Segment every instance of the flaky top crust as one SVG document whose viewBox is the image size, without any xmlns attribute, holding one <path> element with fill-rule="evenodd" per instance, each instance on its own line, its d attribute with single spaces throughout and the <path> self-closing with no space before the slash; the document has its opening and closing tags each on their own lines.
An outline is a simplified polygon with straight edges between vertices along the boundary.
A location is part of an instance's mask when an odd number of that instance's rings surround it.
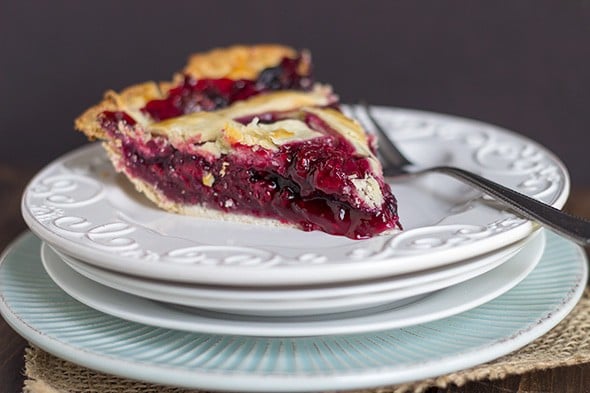
<svg viewBox="0 0 590 393">
<path fill-rule="evenodd" d="M 136 122 L 141 125 L 149 124 L 150 120 L 139 110 L 152 100 L 165 98 L 171 88 L 181 83 L 186 75 L 196 79 L 211 78 L 247 79 L 254 80 L 262 70 L 278 65 L 284 57 L 294 58 L 300 54 L 292 48 L 286 46 L 274 44 L 249 45 L 237 45 L 225 48 L 220 48 L 190 56 L 187 64 L 181 74 L 175 74 L 173 82 L 147 82 L 131 86 L 118 93 L 112 90 L 106 92 L 102 101 L 98 104 L 90 108 L 75 120 L 75 128 L 83 132 L 89 139 L 106 139 L 105 131 L 101 128 L 98 118 L 103 111 L 124 111 L 133 117 Z M 304 51 L 300 53 L 304 58 L 300 65 L 299 74 L 308 74 L 311 60 L 308 52 Z"/>
<path fill-rule="evenodd" d="M 276 65 L 284 58 L 294 58 L 298 56 L 298 52 L 289 47 L 273 44 L 264 44 L 251 46 L 238 45 L 225 48 L 215 49 L 208 52 L 200 53 L 192 55 L 183 71 L 186 74 L 196 78 L 218 78 L 241 79 L 255 79 L 260 72 L 265 69 Z M 309 67 L 309 61 L 303 61 L 304 67 Z M 302 69 L 299 73 L 306 73 L 308 69 Z M 303 55 L 309 57 L 308 52 L 303 52 Z"/>
<path fill-rule="evenodd" d="M 209 210 L 201 206 L 186 206 L 169 200 L 156 187 L 128 173 L 121 155 L 121 142 L 115 138 L 110 138 L 101 123 L 101 113 L 106 112 L 126 112 L 137 124 L 132 126 L 120 122 L 118 130 L 121 134 L 146 139 L 164 137 L 167 143 L 180 150 L 194 152 L 206 157 L 218 157 L 222 154 L 230 154 L 233 144 L 259 146 L 269 150 L 276 149 L 284 143 L 321 137 L 322 133 L 308 127 L 300 118 L 290 118 L 267 124 L 259 124 L 257 117 L 247 124 L 238 123 L 232 119 L 263 113 L 299 111 L 304 114 L 312 114 L 332 130 L 341 134 L 354 148 L 357 155 L 368 160 L 371 170 L 364 178 L 349 177 L 356 194 L 368 207 L 378 209 L 384 202 L 384 196 L 377 178 L 382 176 L 381 167 L 370 146 L 370 141 L 360 124 L 328 106 L 337 101 L 330 87 L 317 84 L 309 91 L 288 90 L 267 92 L 233 103 L 228 107 L 209 112 L 198 112 L 170 118 L 162 121 L 155 121 L 141 111 L 150 101 L 163 99 L 188 76 L 195 79 L 216 79 L 223 78 L 256 80 L 262 70 L 279 65 L 282 59 L 303 56 L 297 71 L 300 75 L 308 75 L 310 64 L 309 55 L 281 45 L 259 45 L 255 46 L 236 46 L 193 55 L 181 74 L 176 75 L 173 82 L 147 82 L 129 87 L 120 92 L 108 91 L 101 102 L 85 111 L 75 122 L 75 127 L 90 138 L 107 140 L 104 146 L 117 170 L 124 172 L 140 191 L 165 210 L 187 213 L 190 208 L 192 213 L 209 216 Z"/>
<path fill-rule="evenodd" d="M 119 93 L 112 90 L 106 92 L 102 101 L 98 104 L 92 107 L 87 110 L 75 120 L 75 128 L 84 133 L 90 140 L 99 139 L 107 139 L 106 132 L 101 126 L 99 119 L 100 114 L 106 111 L 125 111 L 130 115 L 139 123 L 145 123 L 147 119 L 139 109 L 151 100 L 164 98 L 169 88 L 167 83 L 158 84 L 154 82 L 147 82 L 126 88 Z"/>
</svg>

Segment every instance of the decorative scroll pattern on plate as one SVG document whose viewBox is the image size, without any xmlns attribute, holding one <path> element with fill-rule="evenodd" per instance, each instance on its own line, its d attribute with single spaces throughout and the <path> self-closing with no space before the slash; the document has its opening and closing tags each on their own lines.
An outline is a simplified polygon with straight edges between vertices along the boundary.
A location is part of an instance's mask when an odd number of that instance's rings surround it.
<svg viewBox="0 0 590 393">
<path fill-rule="evenodd" d="M 452 142 L 471 150 L 470 154 L 475 164 L 475 169 L 487 176 L 508 174 L 523 177 L 512 187 L 518 191 L 535 198 L 549 197 L 559 192 L 564 186 L 564 174 L 563 167 L 547 156 L 547 152 L 532 142 L 525 140 L 517 140 L 498 133 L 498 129 L 490 125 L 474 121 L 450 118 L 445 116 L 426 114 L 421 116 L 414 112 L 395 117 L 386 112 L 377 112 L 377 118 L 391 133 L 392 139 L 401 142 L 416 141 L 420 142 L 427 139 Z"/>
<path fill-rule="evenodd" d="M 228 226 L 214 226 L 204 229 L 202 220 L 195 219 L 192 229 L 180 234 L 173 223 L 177 216 L 163 212 L 150 212 L 152 218 L 142 221 L 127 219 L 127 209 L 148 209 L 137 204 L 137 196 L 126 196 L 117 185 L 117 177 L 98 145 L 67 156 L 50 165 L 35 178 L 26 190 L 23 204 L 25 217 L 30 216 L 38 232 L 46 231 L 59 237 L 67 249 L 68 243 L 127 259 L 156 263 L 203 266 L 236 266 L 257 269 L 287 266 L 316 266 L 347 263 L 363 263 L 397 258 L 401 256 L 421 256 L 437 252 L 475 245 L 502 235 L 510 236 L 510 232 L 528 222 L 500 209 L 489 218 L 481 218 L 482 194 L 478 194 L 468 200 L 459 200 L 442 213 L 444 220 L 436 220 L 432 224 L 408 229 L 403 231 L 365 241 L 329 240 L 325 234 L 304 234 L 310 237 L 289 242 L 288 229 L 261 229 L 269 239 L 265 242 L 251 234 L 246 242 L 241 237 L 225 243 L 209 240 L 229 237 Z M 425 165 L 438 163 L 460 165 L 495 179 L 526 194 L 552 204 L 567 194 L 567 174 L 561 163 L 540 146 L 519 136 L 487 124 L 434 114 L 376 107 L 375 115 L 401 147 L 424 161 Z M 403 210 L 418 207 L 401 206 L 403 220 Z M 506 244 L 519 239 L 508 239 Z"/>
</svg>

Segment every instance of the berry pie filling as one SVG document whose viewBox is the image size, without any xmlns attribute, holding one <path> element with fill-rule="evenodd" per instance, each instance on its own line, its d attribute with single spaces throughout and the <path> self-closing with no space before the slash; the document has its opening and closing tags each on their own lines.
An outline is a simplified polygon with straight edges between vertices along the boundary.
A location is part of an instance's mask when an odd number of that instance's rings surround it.
<svg viewBox="0 0 590 393">
<path fill-rule="evenodd" d="M 396 201 L 382 175 L 382 169 L 375 155 L 373 139 L 355 122 L 333 108 L 339 103 L 329 87 L 312 83 L 310 54 L 279 45 L 271 45 L 236 46 L 193 55 L 180 75 L 171 83 L 148 82 L 130 87 L 119 93 L 109 91 L 102 102 L 90 108 L 76 120 L 76 127 L 92 139 L 100 139 L 116 169 L 126 175 L 136 188 L 164 210 L 183 214 L 258 223 L 269 219 L 310 231 L 317 230 L 361 240 L 399 227 Z"/>
<path fill-rule="evenodd" d="M 306 231 L 318 230 L 355 239 L 367 238 L 398 226 L 396 202 L 387 184 L 378 176 L 373 176 L 375 164 L 327 121 L 344 117 L 332 109 L 309 108 L 292 112 L 262 113 L 248 123 L 232 120 L 227 120 L 214 141 L 187 139 L 176 141 L 155 134 L 146 139 L 146 131 L 137 126 L 130 116 L 122 112 L 102 112 L 101 125 L 118 144 L 120 151 L 119 169 L 131 177 L 152 185 L 166 200 L 185 206 L 198 205 L 225 212 L 251 215 L 262 218 L 270 218 L 294 225 Z M 266 123 L 260 122 L 260 118 L 271 119 Z M 204 113 L 201 118 L 211 117 Z"/>
<path fill-rule="evenodd" d="M 150 101 L 140 110 L 156 121 L 160 121 L 198 111 L 210 111 L 226 107 L 237 101 L 244 100 L 261 93 L 280 90 L 310 90 L 314 84 L 309 71 L 308 60 L 301 54 L 294 58 L 284 57 L 277 66 L 265 68 L 259 74 L 255 80 L 222 78 L 215 79 L 209 78 L 196 79 L 189 75 L 185 75 L 181 83 L 177 87 L 171 88 L 166 98 Z"/>
</svg>

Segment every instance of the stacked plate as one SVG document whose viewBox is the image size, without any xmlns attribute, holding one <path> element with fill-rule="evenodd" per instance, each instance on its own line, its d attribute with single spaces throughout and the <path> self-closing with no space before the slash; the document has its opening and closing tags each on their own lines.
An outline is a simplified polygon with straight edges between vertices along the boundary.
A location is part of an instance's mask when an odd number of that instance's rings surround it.
<svg viewBox="0 0 590 393">
<path fill-rule="evenodd" d="M 358 388 L 397 383 L 441 374 L 487 361 L 521 347 L 557 324 L 573 307 L 583 292 L 587 274 L 584 253 L 576 246 L 503 209 L 492 200 L 450 178 L 435 174 L 395 180 L 391 185 L 399 201 L 404 231 L 361 241 L 312 232 L 205 220 L 168 214 L 152 206 L 112 169 L 100 146 L 92 145 L 63 156 L 42 170 L 26 188 L 22 205 L 23 216 L 35 235 L 25 235 L 6 251 L 0 268 L 0 311 L 17 332 L 56 355 L 102 371 L 149 381 L 205 389 L 273 391 L 309 391 Z M 412 160 L 426 164 L 449 164 L 468 168 L 559 208 L 564 204 L 570 189 L 565 167 L 547 150 L 517 135 L 486 124 L 436 114 L 376 107 L 375 114 Z"/>
</svg>

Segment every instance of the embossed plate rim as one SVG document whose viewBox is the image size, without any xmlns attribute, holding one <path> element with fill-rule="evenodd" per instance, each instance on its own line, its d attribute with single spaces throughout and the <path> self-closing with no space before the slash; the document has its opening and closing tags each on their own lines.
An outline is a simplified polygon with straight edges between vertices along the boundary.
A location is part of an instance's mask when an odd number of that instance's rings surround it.
<svg viewBox="0 0 590 393">
<path fill-rule="evenodd" d="M 103 154 L 96 145 L 82 148 L 67 154 L 44 169 L 32 180 L 23 196 L 22 209 L 24 219 L 35 233 L 56 248 L 75 257 L 102 267 L 141 276 L 176 281 L 222 285 L 307 285 L 375 278 L 408 273 L 441 266 L 498 249 L 528 236 L 537 226 L 510 213 L 499 211 L 487 221 L 479 223 L 472 212 L 447 215 L 447 219 L 463 214 L 471 221 L 457 224 L 437 224 L 362 241 L 349 241 L 320 233 L 306 233 L 293 229 L 257 227 L 255 231 L 263 237 L 294 238 L 293 244 L 283 248 L 257 243 L 219 246 L 203 244 L 195 246 L 195 239 L 183 238 L 192 245 L 179 249 L 186 254 L 177 254 L 178 249 L 160 250 L 155 257 L 151 249 L 127 250 L 121 242 L 129 240 L 128 230 L 144 231 L 135 238 L 141 239 L 154 234 L 136 222 L 117 221 L 102 223 L 87 222 L 91 227 L 87 234 L 77 230 L 81 223 L 67 222 L 67 236 L 36 218 L 27 202 L 31 189 L 62 162 L 85 158 L 89 160 Z M 441 139 L 457 136 L 464 137 L 465 144 L 484 143 L 483 148 L 488 148 L 486 138 L 505 140 L 503 145 L 522 147 L 522 154 L 541 155 L 540 162 L 531 161 L 532 165 L 547 161 L 555 172 L 557 190 L 548 202 L 559 208 L 564 204 L 569 192 L 569 174 L 557 157 L 539 144 L 512 132 L 481 122 L 444 115 L 408 110 L 376 107 L 375 115 L 386 122 L 406 117 L 418 122 L 430 122 Z M 224 235 L 237 233 L 241 242 L 253 227 L 242 224 L 226 223 L 190 218 L 192 226 L 202 228 L 222 228 Z M 139 206 L 141 213 L 138 220 L 145 218 L 147 212 L 153 217 L 161 217 L 169 227 L 176 223 L 187 223 L 187 218 Z M 442 242 L 443 247 L 426 249 L 421 242 L 425 238 Z M 482 205 L 475 196 L 470 202 L 474 204 L 478 214 L 490 207 Z M 118 202 L 123 192 L 114 188 L 108 190 Z M 110 239 L 106 237 L 108 231 L 124 234 L 119 238 Z M 464 160 L 470 153 L 455 154 L 450 158 Z M 403 185 L 396 182 L 394 192 L 403 197 L 398 191 Z M 59 212 L 59 208 L 46 212 L 48 217 Z M 476 130 L 464 135 L 462 127 Z M 214 253 L 230 255 L 223 257 L 210 257 Z M 119 213 L 117 220 L 127 212 L 115 209 Z M 168 240 L 179 240 L 178 236 L 170 236 Z M 401 147 L 411 142 L 400 140 Z M 413 132 L 400 133 L 405 138 Z M 294 247 L 299 247 L 298 254 L 293 254 Z M 399 131 L 392 130 L 392 135 L 400 135 Z M 445 177 L 445 184 L 454 181 Z M 443 231 L 440 240 L 436 231 Z M 94 243 L 84 242 L 91 237 Z M 477 136 L 483 137 L 478 143 Z M 405 242 L 412 245 L 409 249 Z"/>
<path fill-rule="evenodd" d="M 155 281 L 136 276 L 125 275 L 88 264 L 53 250 L 62 260 L 78 273 L 93 281 L 119 291 L 144 298 L 162 302 L 237 314 L 279 316 L 321 314 L 357 310 L 403 300 L 440 290 L 476 277 L 501 265 L 516 255 L 539 235 L 540 230 L 525 239 L 488 255 L 480 261 L 472 259 L 465 262 L 455 274 L 443 275 L 447 270 L 437 269 L 436 274 L 430 276 L 426 273 L 413 275 L 400 286 L 396 285 L 396 276 L 389 281 L 353 283 L 349 285 L 319 287 L 291 287 L 269 290 L 264 288 L 216 287 L 195 285 L 185 286 L 180 283 Z M 43 242 L 41 253 L 43 257 L 45 247 L 51 247 Z"/>
<path fill-rule="evenodd" d="M 242 315 L 173 306 L 119 291 L 90 280 L 72 269 L 45 245 L 41 245 L 41 258 L 43 266 L 51 279 L 71 297 L 103 313 L 131 321 L 153 326 L 201 333 L 273 337 L 331 336 L 349 334 L 367 333 L 411 326 L 428 322 L 458 314 L 494 299 L 517 285 L 536 267 L 543 254 L 546 240 L 545 231 L 540 231 L 517 254 L 501 265 L 479 276 L 429 294 L 410 299 L 409 303 L 400 306 L 399 301 L 370 308 L 336 314 L 312 316 L 278 316 Z M 465 299 L 465 293 L 470 293 L 469 299 Z"/>
<path fill-rule="evenodd" d="M 235 391 L 299 392 L 356 389 L 395 384 L 437 376 L 495 359 L 525 345 L 550 330 L 571 311 L 583 293 L 588 275 L 587 259 L 583 249 L 548 232 L 548 250 L 537 268 L 520 284 L 502 296 L 473 310 L 439 321 L 406 329 L 396 329 L 375 334 L 346 336 L 336 339 L 313 338 L 295 339 L 244 338 L 240 340 L 231 336 L 190 334 L 146 327 L 116 319 L 94 311 L 69 298 L 54 285 L 51 293 L 35 295 L 29 290 L 34 279 L 22 258 L 39 258 L 33 250 L 25 249 L 26 254 L 19 253 L 33 237 L 26 233 L 10 245 L 0 259 L 0 277 L 1 281 L 0 290 L 0 312 L 14 329 L 34 344 L 61 358 L 104 372 L 154 383 L 171 384 L 190 388 Z M 242 346 L 252 343 L 256 349 L 269 348 L 269 357 L 280 343 L 285 351 L 278 353 L 282 358 L 299 354 L 301 362 L 310 362 L 314 367 L 307 369 L 284 363 L 275 364 L 277 369 L 267 369 L 263 361 L 259 368 L 232 362 L 222 369 L 217 362 L 189 364 L 187 359 L 174 362 L 179 356 L 168 356 L 172 344 L 204 339 L 235 351 Z M 338 349 L 338 344 L 351 348 L 339 355 L 348 357 L 341 367 L 333 368 L 319 356 L 317 362 L 304 356 L 318 356 L 312 348 Z M 19 279 L 7 274 L 7 257 L 18 258 L 10 270 L 19 273 Z M 58 319 L 43 311 L 47 306 L 60 308 Z M 218 359 L 220 354 L 213 345 L 209 358 Z M 91 314 L 81 314 L 75 319 L 69 318 L 77 309 Z M 144 335 L 140 347 L 133 347 L 140 335 Z M 497 326 L 489 326 L 489 318 L 499 321 Z M 303 352 L 290 352 L 291 344 Z M 31 308 L 29 299 L 33 299 L 38 308 Z M 44 270 L 37 264 L 36 275 Z M 122 336 L 126 336 L 125 347 L 120 340 Z M 154 335 L 165 342 L 153 341 Z M 530 295 L 532 291 L 545 296 Z M 405 351 L 395 349 L 401 344 Z M 436 344 L 443 339 L 446 345 Z M 358 361 L 353 365 L 346 360 Z M 67 322 L 59 319 L 67 316 Z"/>
</svg>

